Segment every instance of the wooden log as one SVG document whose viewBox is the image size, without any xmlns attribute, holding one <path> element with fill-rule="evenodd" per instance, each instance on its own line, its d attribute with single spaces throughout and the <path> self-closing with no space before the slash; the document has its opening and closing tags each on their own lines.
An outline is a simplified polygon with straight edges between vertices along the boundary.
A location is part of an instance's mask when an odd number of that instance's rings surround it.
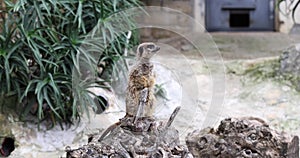
<svg viewBox="0 0 300 158">
<path fill-rule="evenodd" d="M 293 137 L 287 134 L 279 132 L 275 130 L 271 129 L 267 123 L 261 119 L 252 117 L 244 117 L 242 118 L 229 118 L 222 120 L 217 129 L 209 128 L 198 130 L 188 134 L 186 138 L 186 143 L 190 152 L 197 158 L 267 158 L 299 158 L 299 139 L 297 135 Z"/>
<path fill-rule="evenodd" d="M 287 154 L 287 158 L 299 158 L 299 138 L 298 136 L 294 136 L 291 142 L 289 143 L 288 144 Z"/>
</svg>

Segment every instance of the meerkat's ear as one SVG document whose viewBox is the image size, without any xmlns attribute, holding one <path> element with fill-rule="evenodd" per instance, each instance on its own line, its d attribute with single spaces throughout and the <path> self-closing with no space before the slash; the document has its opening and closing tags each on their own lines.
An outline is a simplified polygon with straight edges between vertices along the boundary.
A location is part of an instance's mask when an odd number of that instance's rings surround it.
<svg viewBox="0 0 300 158">
<path fill-rule="evenodd" d="M 141 57 L 144 51 L 144 48 L 143 47 L 139 47 L 138 50 L 138 56 Z"/>
</svg>

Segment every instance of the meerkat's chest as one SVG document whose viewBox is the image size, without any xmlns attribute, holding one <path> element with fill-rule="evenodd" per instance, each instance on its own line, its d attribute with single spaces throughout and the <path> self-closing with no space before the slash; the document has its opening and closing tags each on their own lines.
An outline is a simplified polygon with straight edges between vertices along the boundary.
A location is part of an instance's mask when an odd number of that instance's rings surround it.
<svg viewBox="0 0 300 158">
<path fill-rule="evenodd" d="M 149 76 L 149 77 L 154 75 L 153 69 L 153 65 L 150 63 L 144 63 L 146 64 L 141 64 L 134 68 L 131 75 L 134 76 L 145 76 L 145 77 Z"/>
<path fill-rule="evenodd" d="M 128 87 L 131 91 L 140 90 L 147 87 L 148 88 L 153 87 L 155 80 L 155 75 L 153 71 L 153 65 L 151 64 L 140 64 L 133 68 L 130 75 Z"/>
</svg>

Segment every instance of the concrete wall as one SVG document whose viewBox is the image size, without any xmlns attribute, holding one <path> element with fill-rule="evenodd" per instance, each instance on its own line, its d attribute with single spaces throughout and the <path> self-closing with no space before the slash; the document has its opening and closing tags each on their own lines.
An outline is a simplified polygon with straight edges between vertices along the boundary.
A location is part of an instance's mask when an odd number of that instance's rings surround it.
<svg viewBox="0 0 300 158">
<path fill-rule="evenodd" d="M 175 9 L 187 14 L 192 15 L 193 13 L 193 0 L 143 0 L 141 1 L 145 3 L 145 5 L 150 6 L 159 6 L 171 8 Z"/>
<path fill-rule="evenodd" d="M 189 31 L 191 30 L 193 26 L 189 23 L 191 23 L 191 17 L 193 16 L 194 10 L 193 5 L 193 1 L 189 0 L 162 0 L 164 1 L 156 0 L 142 0 L 142 2 L 144 2 L 146 6 L 159 6 L 173 9 L 178 11 L 180 12 L 174 12 L 171 10 L 163 10 L 163 12 L 167 14 L 161 14 L 159 10 L 156 13 L 155 11 L 150 13 L 153 17 L 159 17 L 155 19 L 151 18 L 151 23 L 148 24 L 151 25 L 151 24 L 156 25 L 162 26 L 160 27 L 165 29 L 155 28 L 147 28 L 141 29 L 140 34 L 141 32 L 142 41 L 152 41 L 156 39 L 165 39 L 178 36 L 177 34 L 168 30 L 174 30 L 178 29 L 182 31 L 182 30 Z M 148 23 L 147 20 L 149 21 L 146 16 L 145 20 L 146 19 L 144 23 Z M 142 22 L 143 18 L 141 18 L 142 20 L 138 20 Z M 174 28 L 172 29 L 166 29 L 168 28 Z"/>
<path fill-rule="evenodd" d="M 283 2 L 280 5 L 280 11 L 278 11 L 279 20 L 278 24 L 279 30 L 279 32 L 288 33 L 293 26 L 294 23 L 293 22 L 291 12 L 289 9 L 291 10 L 292 7 L 295 6 L 296 0 L 292 5 L 289 0 L 287 0 L 287 3 Z M 194 11 L 193 14 L 194 18 L 202 24 L 205 25 L 205 0 L 192 0 L 193 2 Z M 300 24 L 300 5 L 299 5 L 295 15 L 297 24 Z"/>
<path fill-rule="evenodd" d="M 193 17 L 196 21 L 205 26 L 205 0 L 161 0 L 163 1 L 155 0 L 141 0 L 148 6 L 161 6 L 170 8 L 178 10 Z M 278 12 L 279 20 L 279 22 L 277 22 L 279 32 L 288 33 L 292 27 L 293 26 L 293 22 L 291 17 L 291 13 L 286 16 L 281 12 Z M 291 5 L 289 4 L 281 3 L 280 8 L 281 11 L 287 12 L 287 7 L 285 7 Z M 300 23 L 300 5 L 298 9 L 297 9 L 295 17 L 296 17 L 296 22 Z M 203 29 L 197 28 L 193 28 L 198 31 L 203 31 Z M 295 3 L 297 1 L 293 1 L 295 2 L 289 7 L 292 7 Z M 175 26 L 177 21 L 174 22 Z M 287 0 L 287 3 L 291 1 Z M 185 21 L 183 20 L 178 20 L 181 21 Z"/>
<path fill-rule="evenodd" d="M 205 27 L 205 0 L 193 0 L 193 14 L 192 14 L 196 21 L 198 22 Z"/>
</svg>

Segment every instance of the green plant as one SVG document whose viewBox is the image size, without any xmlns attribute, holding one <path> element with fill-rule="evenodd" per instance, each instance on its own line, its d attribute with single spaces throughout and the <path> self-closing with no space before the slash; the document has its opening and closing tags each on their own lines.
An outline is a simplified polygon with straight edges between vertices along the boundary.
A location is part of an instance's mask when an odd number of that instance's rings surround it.
<svg viewBox="0 0 300 158">
<path fill-rule="evenodd" d="M 0 74 L 1 94 L 17 94 L 20 101 L 21 119 L 26 120 L 30 114 L 37 116 L 38 123 L 44 120 L 50 121 L 51 125 L 58 123 L 67 122 L 71 123 L 74 119 L 79 118 L 84 111 L 88 116 L 88 106 L 95 106 L 93 98 L 95 95 L 89 89 L 90 87 L 103 86 L 103 83 L 98 81 L 96 75 L 92 75 L 97 71 L 97 63 L 104 61 L 111 61 L 104 67 L 112 72 L 121 73 L 117 66 L 124 59 L 123 50 L 135 45 L 136 39 L 126 42 L 125 32 L 120 33 L 119 29 L 110 24 L 109 18 L 113 15 L 123 10 L 133 7 L 139 7 L 138 0 L 113 0 L 109 1 L 103 0 L 72 0 L 68 1 L 62 0 L 19 0 L 14 3 L 9 0 L 5 0 L 6 6 L 6 16 L 3 23 L 1 39 L 0 58 Z M 100 39 L 87 38 L 97 25 L 101 26 L 100 34 Z M 124 23 L 130 25 L 134 25 L 134 21 L 127 14 L 118 14 Z M 104 80 L 112 77 L 111 74 L 106 76 L 101 76 Z M 96 40 L 100 40 L 98 45 Z M 87 46 L 94 46 L 90 48 Z M 95 56 L 99 57 L 97 60 Z"/>
<path fill-rule="evenodd" d="M 1 94 L 12 95 L 17 93 L 20 97 L 21 93 L 21 92 L 20 88 L 27 84 L 26 83 L 27 79 L 28 81 L 28 77 L 27 75 L 29 71 L 27 65 L 25 56 L 19 51 L 22 44 L 20 40 L 15 36 L 16 32 L 16 28 L 13 26 L 16 25 L 16 21 L 14 21 L 14 16 L 11 14 L 7 14 L 7 19 L 13 19 L 11 20 L 6 20 L 6 18 L 2 17 L 1 16 L 2 22 L 0 40 L 0 80 Z M 16 90 L 13 93 L 12 90 Z"/>
<path fill-rule="evenodd" d="M 155 84 L 154 91 L 154 95 L 157 97 L 161 97 L 162 99 L 169 100 L 167 97 L 167 93 L 165 88 L 163 87 L 164 85 L 164 83 L 160 84 Z"/>
</svg>

